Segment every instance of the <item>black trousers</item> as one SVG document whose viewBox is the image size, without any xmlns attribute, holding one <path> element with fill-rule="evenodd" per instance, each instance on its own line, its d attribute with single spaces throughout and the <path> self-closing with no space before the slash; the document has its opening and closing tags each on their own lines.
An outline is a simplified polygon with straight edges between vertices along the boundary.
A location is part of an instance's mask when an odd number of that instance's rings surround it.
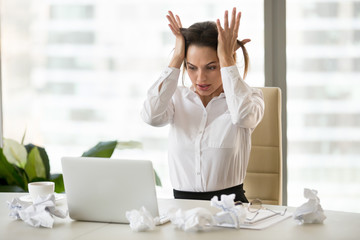
<svg viewBox="0 0 360 240">
<path fill-rule="evenodd" d="M 176 199 L 183 199 L 204 200 L 209 200 L 214 196 L 218 196 L 219 200 L 220 200 L 222 194 L 228 195 L 234 193 L 236 196 L 234 201 L 240 201 L 244 203 L 248 203 L 248 201 L 245 195 L 245 191 L 243 189 L 243 184 L 241 184 L 233 187 L 221 190 L 216 191 L 204 192 L 194 192 L 180 191 L 173 189 L 174 197 Z"/>
</svg>

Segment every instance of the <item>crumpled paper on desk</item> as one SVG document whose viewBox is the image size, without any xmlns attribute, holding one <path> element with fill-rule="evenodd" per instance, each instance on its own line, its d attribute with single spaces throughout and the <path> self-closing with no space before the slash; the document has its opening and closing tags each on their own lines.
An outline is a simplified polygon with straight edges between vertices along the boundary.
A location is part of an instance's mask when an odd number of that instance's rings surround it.
<svg viewBox="0 0 360 240">
<path fill-rule="evenodd" d="M 197 208 L 186 211 L 179 209 L 170 209 L 167 214 L 161 217 L 157 217 L 153 218 L 150 212 L 143 206 L 138 210 L 132 210 L 126 212 L 126 216 L 129 221 L 129 225 L 132 231 L 138 232 L 142 232 L 150 230 L 154 230 L 155 226 L 160 225 L 169 221 L 170 220 L 176 227 L 185 231 L 196 231 L 205 227 L 205 225 L 212 224 L 213 220 L 212 214 L 206 209 L 202 208 Z"/>
<path fill-rule="evenodd" d="M 317 192 L 316 190 L 312 190 L 305 188 L 304 191 L 304 197 L 310 200 L 307 200 L 309 201 L 305 203 L 296 209 L 293 215 L 293 218 L 298 221 L 299 221 L 300 224 L 309 223 L 323 223 L 323 222 L 326 218 L 326 217 L 322 208 L 320 204 L 320 200 L 317 196 Z"/>
<path fill-rule="evenodd" d="M 199 208 L 195 208 L 188 210 L 185 211 L 181 209 L 175 211 L 174 209 L 170 215 L 170 220 L 173 225 L 182 230 L 187 232 L 191 232 L 202 231 L 209 226 L 210 226 L 214 225 L 215 221 L 215 220 L 211 212 L 207 209 L 198 207 Z"/>
<path fill-rule="evenodd" d="M 171 222 L 178 228 L 183 230 L 187 232 L 191 231 L 194 232 L 198 231 L 202 231 L 210 227 L 227 225 L 227 227 L 240 228 L 240 225 L 244 223 L 246 216 L 245 210 L 242 205 L 236 206 L 234 202 L 235 194 L 228 195 L 221 195 L 221 199 L 220 201 L 216 195 L 211 200 L 210 205 L 222 210 L 214 215 L 208 210 L 203 208 L 196 208 L 185 211 L 180 209 L 175 212 L 170 218 Z"/>
<path fill-rule="evenodd" d="M 235 194 L 229 195 L 221 195 L 221 199 L 220 201 L 216 195 L 211 200 L 211 206 L 218 208 L 222 210 L 214 215 L 207 209 L 199 207 L 187 210 L 178 209 L 174 208 L 170 209 L 164 218 L 158 218 L 160 217 L 153 218 L 144 206 L 139 210 L 126 211 L 126 216 L 130 223 L 130 228 L 134 231 L 142 231 L 153 230 L 155 226 L 165 223 L 168 220 L 162 221 L 164 219 L 170 219 L 171 223 L 181 230 L 188 232 L 192 232 L 203 231 L 215 226 L 222 226 L 226 225 L 227 227 L 240 228 L 240 225 L 243 224 L 246 218 L 246 212 L 242 205 L 236 206 L 234 202 Z"/>
<path fill-rule="evenodd" d="M 246 218 L 246 212 L 243 206 L 241 205 L 235 206 L 234 200 L 235 198 L 235 194 L 232 194 L 228 195 L 221 195 L 221 200 L 219 201 L 217 196 L 214 196 L 211 200 L 211 206 L 213 206 L 222 210 L 222 211 L 218 213 L 214 216 L 216 224 L 220 226 L 225 224 L 225 225 L 239 229 L 241 224 L 243 224 Z"/>
<path fill-rule="evenodd" d="M 155 228 L 156 220 L 156 219 L 152 217 L 151 213 L 143 206 L 140 210 L 134 210 L 128 211 L 126 212 L 126 216 L 129 221 L 130 228 L 134 231 L 140 232 L 149 230 L 153 230 Z"/>
<path fill-rule="evenodd" d="M 170 220 L 168 216 L 166 215 L 165 215 L 158 217 L 153 218 L 153 217 L 149 211 L 143 206 L 138 210 L 136 210 L 126 211 L 126 218 L 128 219 L 130 228 L 134 231 L 139 232 L 141 232 L 149 230 L 153 230 L 156 226 L 161 225 L 168 222 Z"/>
<path fill-rule="evenodd" d="M 53 215 L 60 218 L 64 218 L 67 216 L 68 212 L 56 208 L 55 202 L 55 198 L 54 194 L 50 194 L 45 197 L 39 197 L 33 202 L 35 203 L 21 201 L 19 198 L 15 198 L 10 202 L 8 204 L 10 211 L 10 216 L 15 219 L 21 219 L 26 223 L 34 227 L 41 227 L 52 228 L 54 222 Z"/>
</svg>

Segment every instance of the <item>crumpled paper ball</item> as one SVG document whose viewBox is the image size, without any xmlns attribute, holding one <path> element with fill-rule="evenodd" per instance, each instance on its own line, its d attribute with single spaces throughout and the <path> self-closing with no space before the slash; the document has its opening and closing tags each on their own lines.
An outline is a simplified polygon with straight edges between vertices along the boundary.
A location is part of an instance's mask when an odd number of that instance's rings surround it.
<svg viewBox="0 0 360 240">
<path fill-rule="evenodd" d="M 320 204 L 320 200 L 317 196 L 317 190 L 312 190 L 305 188 L 304 191 L 304 197 L 310 200 L 307 200 L 309 201 L 305 203 L 296 209 L 293 215 L 293 218 L 299 222 L 299 224 L 306 224 L 323 223 L 323 222 L 326 218 L 326 217 L 322 208 Z"/>
<path fill-rule="evenodd" d="M 191 232 L 202 231 L 209 227 L 209 226 L 213 226 L 215 222 L 212 213 L 208 210 L 207 209 L 198 207 L 199 208 L 195 208 L 188 210 L 184 210 L 180 209 L 171 211 L 169 212 L 170 218 L 171 223 L 180 229 L 187 232 Z"/>
<path fill-rule="evenodd" d="M 240 228 L 241 224 L 243 224 L 246 218 L 246 212 L 243 206 L 242 205 L 238 205 L 236 206 L 234 202 L 235 196 L 235 194 L 232 194 L 228 195 L 221 195 L 221 200 L 218 200 L 218 196 L 214 196 L 211 200 L 211 206 L 213 206 L 217 208 L 222 210 L 223 211 L 217 213 L 214 217 L 217 224 L 218 225 L 227 225 L 228 227 L 232 227 L 238 229 Z"/>
<path fill-rule="evenodd" d="M 155 220 L 150 213 L 144 206 L 139 209 L 141 210 L 134 210 L 128 211 L 126 212 L 126 216 L 129 221 L 130 228 L 134 231 L 139 232 L 141 232 L 149 230 L 153 230 L 155 227 Z"/>
<path fill-rule="evenodd" d="M 45 197 L 39 197 L 32 203 L 22 201 L 18 198 L 14 198 L 12 201 L 8 202 L 8 204 L 10 211 L 10 216 L 15 219 L 20 219 L 29 225 L 35 227 L 41 227 L 52 228 L 54 221 L 53 216 L 61 218 L 65 218 L 69 212 L 56 209 L 55 198 L 54 194 L 50 194 Z"/>
</svg>

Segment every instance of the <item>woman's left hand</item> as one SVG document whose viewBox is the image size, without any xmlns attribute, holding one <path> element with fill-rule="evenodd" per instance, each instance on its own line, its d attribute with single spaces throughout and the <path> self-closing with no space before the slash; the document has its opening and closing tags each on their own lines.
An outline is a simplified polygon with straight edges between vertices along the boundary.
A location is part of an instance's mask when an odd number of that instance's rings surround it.
<svg viewBox="0 0 360 240">
<path fill-rule="evenodd" d="M 234 53 L 239 47 L 237 43 L 237 40 L 241 16 L 241 12 L 236 14 L 236 8 L 233 8 L 232 13 L 231 21 L 229 27 L 228 16 L 228 11 L 225 11 L 224 18 L 224 28 L 221 27 L 220 21 L 221 20 L 217 19 L 216 23 L 218 31 L 218 45 L 217 52 L 221 67 L 223 67 L 235 65 Z M 250 39 L 245 39 L 241 41 L 246 44 Z"/>
</svg>

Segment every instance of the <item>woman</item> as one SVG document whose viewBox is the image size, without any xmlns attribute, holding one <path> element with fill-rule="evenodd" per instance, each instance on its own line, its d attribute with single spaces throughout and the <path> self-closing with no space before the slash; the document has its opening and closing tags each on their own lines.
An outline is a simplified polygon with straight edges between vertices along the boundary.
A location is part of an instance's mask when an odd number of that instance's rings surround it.
<svg viewBox="0 0 360 240">
<path fill-rule="evenodd" d="M 174 53 L 169 65 L 150 89 L 141 114 L 144 121 L 153 126 L 171 125 L 169 136 L 169 160 L 170 176 L 175 198 L 208 200 L 216 195 L 236 193 L 235 201 L 248 202 L 244 193 L 243 185 L 251 147 L 251 134 L 253 130 L 261 120 L 264 112 L 264 103 L 261 91 L 250 87 L 243 81 L 236 66 L 235 50 L 242 46 L 245 59 L 245 65 L 244 77 L 246 74 L 248 61 L 246 51 L 243 45 L 250 40 L 237 41 L 237 37 L 240 23 L 241 13 L 236 14 L 236 8 L 233 8 L 230 25 L 228 21 L 228 11 L 225 12 L 223 28 L 218 18 L 217 23 L 211 22 L 196 23 L 186 29 L 182 27 L 180 18 L 169 11 L 168 19 L 170 28 L 176 39 Z M 182 62 L 193 85 L 189 88 L 182 86 L 177 86 Z"/>
</svg>

